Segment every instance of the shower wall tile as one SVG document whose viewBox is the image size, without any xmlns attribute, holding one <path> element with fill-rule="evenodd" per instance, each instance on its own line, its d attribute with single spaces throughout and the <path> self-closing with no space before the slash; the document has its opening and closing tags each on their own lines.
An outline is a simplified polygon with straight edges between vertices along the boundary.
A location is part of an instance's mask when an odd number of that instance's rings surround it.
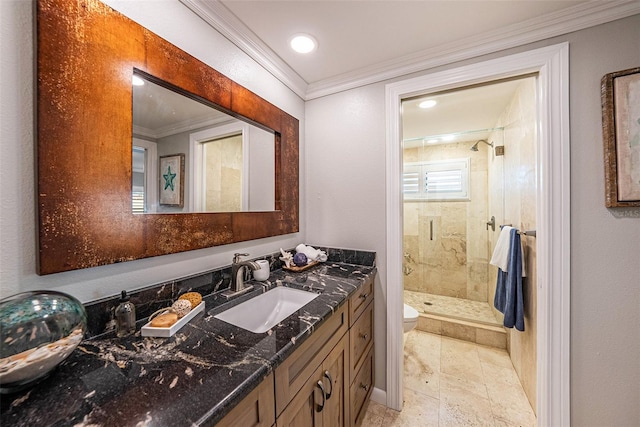
<svg viewBox="0 0 640 427">
<path fill-rule="evenodd" d="M 489 158 L 489 201 L 490 213 L 496 216 L 498 222 L 503 224 L 508 223 L 523 230 L 536 229 L 536 140 L 535 79 L 531 78 L 523 81 L 496 125 L 505 127 L 504 134 L 505 155 L 501 157 Z M 507 341 L 511 359 L 532 407 L 536 408 L 536 338 L 537 334 L 536 313 L 536 285 L 536 269 L 535 238 L 522 236 L 523 247 L 526 259 L 528 277 L 524 280 L 525 322 L 525 332 L 519 332 L 512 329 L 507 329 Z M 489 266 L 489 276 L 488 301 L 492 305 L 495 292 L 497 268 Z M 495 246 L 498 235 L 498 230 L 490 236 L 491 249 Z M 502 314 L 495 310 L 498 319 L 502 320 Z"/>
<path fill-rule="evenodd" d="M 487 291 L 488 293 L 488 268 L 487 261 L 473 261 L 468 263 L 467 268 L 467 299 L 478 301 L 486 301 Z"/>
<path fill-rule="evenodd" d="M 471 162 L 470 187 L 471 201 L 433 202 L 404 202 L 404 234 L 405 242 L 404 251 L 410 253 L 417 262 L 416 268 L 409 276 L 405 276 L 405 288 L 441 295 L 466 298 L 470 289 L 474 299 L 486 299 L 487 284 L 482 285 L 477 282 L 486 279 L 486 273 L 470 282 L 469 262 L 489 260 L 487 233 L 484 225 L 488 219 L 488 146 L 481 144 L 478 152 L 470 152 L 469 148 L 476 140 L 461 143 L 408 149 L 404 153 L 404 160 L 414 162 L 426 160 L 439 160 L 470 157 Z M 416 252 L 416 241 L 419 247 Z M 485 292 L 482 297 L 477 296 Z"/>
<path fill-rule="evenodd" d="M 467 202 L 450 202 L 445 204 L 443 202 L 442 211 L 442 231 L 441 229 L 442 236 L 458 235 L 459 236 L 466 236 L 467 208 Z"/>
<path fill-rule="evenodd" d="M 466 250 L 466 241 L 465 237 L 458 235 L 450 235 L 446 237 L 441 238 L 441 244 L 443 252 L 443 268 L 448 269 L 459 269 L 465 266 L 467 261 Z"/>
<path fill-rule="evenodd" d="M 419 236 L 419 220 L 421 208 L 422 203 L 416 202 L 408 202 L 404 204 L 403 230 L 404 236 Z"/>
<path fill-rule="evenodd" d="M 433 292 L 439 295 L 450 296 L 460 298 L 466 298 L 467 290 L 467 280 L 466 265 L 461 268 L 449 269 L 443 267 L 442 274 L 444 279 L 438 288 L 439 292 Z"/>
<path fill-rule="evenodd" d="M 424 316 L 419 316 L 418 321 L 416 328 L 419 330 L 436 334 L 441 335 L 442 333 L 442 321 L 428 317 Z"/>
<path fill-rule="evenodd" d="M 470 217 L 467 223 L 467 262 L 480 261 L 486 264 L 489 259 L 486 224 L 489 218 L 483 217 Z"/>
<path fill-rule="evenodd" d="M 497 348 L 506 349 L 506 334 L 502 331 L 494 331 L 487 329 L 480 329 L 480 328 L 476 330 L 476 343 L 479 344 Z"/>
<path fill-rule="evenodd" d="M 443 286 L 443 272 L 441 268 L 431 268 L 427 266 L 423 266 L 422 269 L 423 286 L 421 290 L 423 292 L 441 294 L 435 291 L 439 291 L 443 288 L 446 288 L 446 284 Z"/>
<path fill-rule="evenodd" d="M 403 266 L 404 288 L 409 290 L 420 291 L 424 288 L 423 281 L 422 267 L 419 263 L 419 237 L 415 236 L 405 235 L 403 245 Z"/>
</svg>

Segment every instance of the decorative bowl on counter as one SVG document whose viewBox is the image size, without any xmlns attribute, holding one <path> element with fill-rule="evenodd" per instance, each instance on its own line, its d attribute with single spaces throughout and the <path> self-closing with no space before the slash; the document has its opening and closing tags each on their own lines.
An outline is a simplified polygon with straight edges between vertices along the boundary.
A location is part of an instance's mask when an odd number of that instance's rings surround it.
<svg viewBox="0 0 640 427">
<path fill-rule="evenodd" d="M 72 296 L 57 291 L 35 291 L 17 294 L 0 300 L 0 393 L 9 393 L 23 389 L 44 378 L 60 363 L 67 358 L 81 341 L 87 328 L 87 316 L 83 305 Z"/>
</svg>

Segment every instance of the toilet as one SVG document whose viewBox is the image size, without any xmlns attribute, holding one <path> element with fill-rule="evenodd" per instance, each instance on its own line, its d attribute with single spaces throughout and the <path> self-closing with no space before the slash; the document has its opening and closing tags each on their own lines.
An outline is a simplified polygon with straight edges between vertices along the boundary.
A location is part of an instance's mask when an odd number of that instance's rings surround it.
<svg viewBox="0 0 640 427">
<path fill-rule="evenodd" d="M 404 313 L 403 324 L 404 338 L 406 341 L 407 333 L 416 327 L 418 320 L 419 315 L 417 310 L 410 306 L 404 303 Z"/>
</svg>

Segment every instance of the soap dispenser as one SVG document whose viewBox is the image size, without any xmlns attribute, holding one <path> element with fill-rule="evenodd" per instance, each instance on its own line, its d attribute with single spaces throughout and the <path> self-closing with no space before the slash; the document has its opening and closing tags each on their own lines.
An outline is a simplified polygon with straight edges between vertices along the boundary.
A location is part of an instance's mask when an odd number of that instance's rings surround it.
<svg viewBox="0 0 640 427">
<path fill-rule="evenodd" d="M 136 321 L 135 305 L 130 302 L 130 298 L 124 289 L 121 293 L 120 304 L 115 308 L 116 331 L 116 335 L 119 337 L 124 337 L 135 333 L 136 327 L 135 325 Z"/>
</svg>

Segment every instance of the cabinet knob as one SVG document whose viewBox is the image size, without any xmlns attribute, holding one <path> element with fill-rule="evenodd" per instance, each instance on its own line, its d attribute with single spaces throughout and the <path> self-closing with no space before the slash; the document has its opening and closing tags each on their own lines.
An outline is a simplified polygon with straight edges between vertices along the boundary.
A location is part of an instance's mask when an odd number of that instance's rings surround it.
<svg viewBox="0 0 640 427">
<path fill-rule="evenodd" d="M 368 296 L 368 294 L 366 293 L 364 293 L 360 295 L 359 298 L 363 299 L 364 301 Z"/>
<path fill-rule="evenodd" d="M 328 392 L 327 394 L 326 392 L 326 400 L 329 400 L 332 394 L 333 382 L 332 378 L 329 371 L 325 369 L 324 373 L 324 377 L 328 379 L 329 380 L 330 388 Z"/>
<path fill-rule="evenodd" d="M 365 390 L 366 393 L 368 391 L 370 386 L 368 385 L 364 385 L 366 384 L 361 383 L 360 387 Z"/>
<path fill-rule="evenodd" d="M 326 394 L 324 386 L 322 382 L 323 381 L 319 381 L 318 380 L 317 385 L 320 389 L 322 394 L 322 405 L 317 405 L 316 411 L 321 413 L 324 408 L 326 401 Z"/>
<path fill-rule="evenodd" d="M 360 334 L 360 336 L 365 342 L 369 337 L 369 335 L 367 334 Z"/>
</svg>

